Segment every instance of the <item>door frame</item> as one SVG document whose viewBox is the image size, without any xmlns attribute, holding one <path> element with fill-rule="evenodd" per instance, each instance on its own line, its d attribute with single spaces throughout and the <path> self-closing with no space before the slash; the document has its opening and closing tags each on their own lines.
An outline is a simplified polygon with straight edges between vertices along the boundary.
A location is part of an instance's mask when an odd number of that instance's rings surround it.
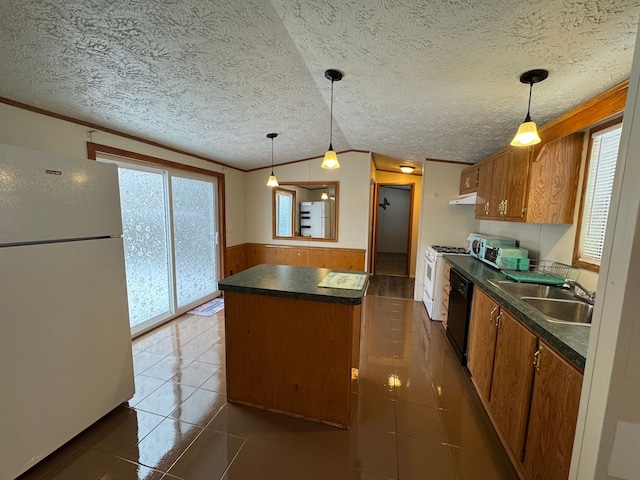
<svg viewBox="0 0 640 480">
<path fill-rule="evenodd" d="M 407 238 L 407 255 L 405 267 L 405 276 L 410 277 L 411 256 L 413 225 L 414 202 L 415 182 L 410 183 L 406 182 L 394 182 L 378 183 L 374 181 L 370 186 L 373 190 L 371 208 L 371 215 L 372 219 L 371 223 L 370 242 L 369 271 L 371 275 L 375 275 L 375 267 L 377 258 L 378 228 L 378 207 L 381 187 L 409 186 L 409 212 Z"/>
</svg>

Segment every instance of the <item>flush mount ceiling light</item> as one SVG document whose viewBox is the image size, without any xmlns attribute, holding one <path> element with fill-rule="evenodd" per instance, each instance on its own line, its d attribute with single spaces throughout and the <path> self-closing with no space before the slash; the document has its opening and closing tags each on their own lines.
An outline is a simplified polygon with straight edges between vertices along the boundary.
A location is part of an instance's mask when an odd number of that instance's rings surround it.
<svg viewBox="0 0 640 480">
<path fill-rule="evenodd" d="M 406 174 L 409 174 L 413 172 L 414 168 L 412 165 L 410 165 L 404 164 L 406 165 L 401 165 L 400 168 L 401 171 Z"/>
<path fill-rule="evenodd" d="M 530 85 L 530 89 L 527 116 L 524 121 L 520 126 L 514 138 L 511 142 L 511 146 L 528 146 L 540 143 L 541 140 L 537 132 L 536 124 L 530 119 L 530 111 L 531 97 L 533 84 L 545 80 L 548 76 L 548 71 L 544 69 L 535 69 L 523 73 L 520 77 L 521 82 Z"/>
<path fill-rule="evenodd" d="M 266 137 L 271 139 L 272 144 L 271 153 L 271 174 L 266 185 L 270 187 L 275 187 L 279 186 L 279 184 L 273 171 L 273 139 L 279 135 L 276 133 L 270 133 L 266 135 Z"/>
<path fill-rule="evenodd" d="M 325 154 L 321 167 L 325 169 L 336 169 L 340 167 L 336 153 L 333 149 L 332 142 L 332 123 L 333 115 L 332 111 L 333 107 L 333 83 L 336 81 L 340 81 L 343 77 L 342 72 L 334 69 L 325 70 L 325 78 L 331 80 L 331 92 L 330 115 L 330 143 L 329 148 Z"/>
</svg>

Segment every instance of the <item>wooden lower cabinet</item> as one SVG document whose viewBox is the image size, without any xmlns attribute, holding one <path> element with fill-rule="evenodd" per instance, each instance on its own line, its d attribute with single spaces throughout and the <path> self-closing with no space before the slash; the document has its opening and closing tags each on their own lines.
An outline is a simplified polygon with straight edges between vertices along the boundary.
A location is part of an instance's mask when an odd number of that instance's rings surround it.
<svg viewBox="0 0 640 480">
<path fill-rule="evenodd" d="M 524 469 L 529 480 L 566 480 L 568 477 L 580 399 L 583 375 L 577 369 L 562 358 L 541 339 L 538 354 L 524 458 Z"/>
<path fill-rule="evenodd" d="M 449 297 L 451 288 L 450 281 L 450 275 L 451 265 L 445 261 L 444 269 L 443 282 L 442 307 L 442 319 L 443 325 L 445 329 L 447 328 L 448 310 Z"/>
<path fill-rule="evenodd" d="M 494 357 L 496 345 L 497 330 L 494 323 L 499 313 L 499 305 L 479 289 L 475 289 L 472 306 L 470 328 L 471 332 L 467 366 L 472 375 L 472 379 L 478 392 L 484 401 L 489 401 L 494 364 Z"/>
<path fill-rule="evenodd" d="M 533 361 L 538 341 L 537 337 L 506 311 L 502 311 L 500 315 L 495 353 L 489 408 L 507 446 L 518 460 L 522 459 L 529 412 L 534 371 Z"/>
<path fill-rule="evenodd" d="M 553 350 L 542 340 L 480 289 L 476 287 L 472 306 L 468 366 L 473 382 L 495 428 L 516 469 L 524 480 L 567 480 L 569 470 L 581 391 L 582 373 Z"/>
</svg>

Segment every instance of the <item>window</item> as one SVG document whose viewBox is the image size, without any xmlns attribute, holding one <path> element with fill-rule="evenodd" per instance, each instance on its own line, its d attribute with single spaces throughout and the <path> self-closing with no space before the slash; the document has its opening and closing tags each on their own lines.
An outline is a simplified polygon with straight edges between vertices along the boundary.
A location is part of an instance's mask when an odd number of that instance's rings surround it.
<svg viewBox="0 0 640 480">
<path fill-rule="evenodd" d="M 274 238 L 281 237 L 292 237 L 294 234 L 294 222 L 296 195 L 294 191 L 286 190 L 286 189 L 274 188 L 274 195 Z"/>
<path fill-rule="evenodd" d="M 573 261 L 574 266 L 598 272 L 599 270 L 612 191 L 622 127 L 621 119 L 617 119 L 591 130 L 590 145 L 584 179 L 581 207 Z"/>
</svg>

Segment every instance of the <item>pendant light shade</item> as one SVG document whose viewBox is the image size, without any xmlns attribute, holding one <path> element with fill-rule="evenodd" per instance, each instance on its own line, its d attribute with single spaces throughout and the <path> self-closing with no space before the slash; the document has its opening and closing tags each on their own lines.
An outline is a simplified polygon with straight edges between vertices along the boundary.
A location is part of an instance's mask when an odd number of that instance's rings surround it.
<svg viewBox="0 0 640 480">
<path fill-rule="evenodd" d="M 267 134 L 267 138 L 270 138 L 272 143 L 271 154 L 271 175 L 270 175 L 266 184 L 269 187 L 275 187 L 279 186 L 279 184 L 275 175 L 274 176 L 273 167 L 273 139 L 279 134 L 275 133 L 269 133 L 271 134 Z"/>
<path fill-rule="evenodd" d="M 324 157 L 321 167 L 325 169 L 336 169 L 340 167 L 337 157 L 336 152 L 333 150 L 332 141 L 333 97 L 333 83 L 342 79 L 343 75 L 339 70 L 330 69 L 325 71 L 325 78 L 331 80 L 331 92 L 330 115 L 330 145 Z"/>
<path fill-rule="evenodd" d="M 321 197 L 322 200 L 328 200 L 328 195 L 326 191 L 326 189 L 325 189 L 322 194 Z"/>
<path fill-rule="evenodd" d="M 535 122 L 531 121 L 530 113 L 531 97 L 533 84 L 545 80 L 548 76 L 549 71 L 542 69 L 538 69 L 525 72 L 520 76 L 520 80 L 522 83 L 529 84 L 530 88 L 527 114 L 525 120 L 520 126 L 514 138 L 511 142 L 511 146 L 528 146 L 537 144 L 541 142 L 541 140 L 538 134 Z"/>
</svg>

